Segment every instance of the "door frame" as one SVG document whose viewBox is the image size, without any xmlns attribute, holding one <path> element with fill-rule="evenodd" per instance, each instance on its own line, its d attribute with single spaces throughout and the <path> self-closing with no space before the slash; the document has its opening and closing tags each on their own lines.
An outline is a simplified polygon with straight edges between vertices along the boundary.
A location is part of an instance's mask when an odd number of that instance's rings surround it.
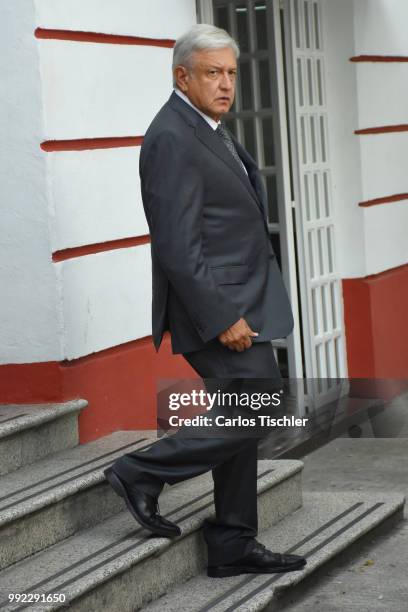
<svg viewBox="0 0 408 612">
<path fill-rule="evenodd" d="M 316 357 L 316 349 L 319 341 L 314 330 L 314 316 L 311 303 L 312 283 L 310 279 L 309 261 L 311 256 L 316 257 L 316 252 L 309 252 L 307 241 L 307 227 L 304 210 L 305 195 L 303 189 L 301 159 L 301 140 L 299 128 L 299 109 L 296 105 L 298 93 L 295 72 L 296 49 L 295 45 L 293 0 L 267 0 L 268 31 L 271 35 L 272 86 L 274 103 L 273 121 L 279 224 L 270 224 L 270 230 L 279 232 L 281 251 L 282 274 L 292 307 L 294 318 L 294 329 L 288 338 L 272 341 L 275 350 L 281 347 L 287 348 L 290 385 L 297 400 L 299 414 L 304 414 L 307 406 L 313 410 L 347 393 L 348 388 L 343 317 L 341 299 L 341 279 L 337 278 L 336 301 L 332 307 L 337 309 L 339 329 L 333 330 L 333 337 L 338 338 L 341 345 L 337 371 L 338 380 L 327 386 L 327 364 L 322 357 L 323 373 L 322 379 L 318 379 L 319 370 Z M 197 10 L 198 22 L 214 23 L 213 0 L 197 0 Z M 320 6 L 320 24 L 325 20 L 321 0 L 315 0 Z M 319 112 L 328 113 L 325 106 Z M 333 277 L 339 277 L 335 268 Z M 300 325 L 300 310 L 302 317 L 302 329 Z M 319 305 L 319 317 L 321 318 L 321 305 Z M 330 346 L 333 353 L 333 341 Z"/>
</svg>

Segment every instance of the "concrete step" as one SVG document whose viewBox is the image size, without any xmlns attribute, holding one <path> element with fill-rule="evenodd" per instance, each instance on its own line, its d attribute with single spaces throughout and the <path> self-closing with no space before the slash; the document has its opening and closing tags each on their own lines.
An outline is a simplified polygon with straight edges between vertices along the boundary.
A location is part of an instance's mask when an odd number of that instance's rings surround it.
<svg viewBox="0 0 408 612">
<path fill-rule="evenodd" d="M 87 405 L 86 400 L 76 400 L 58 404 L 12 405 L 0 405 L 0 476 L 9 473 L 55 452 L 76 446 L 78 442 L 78 415 Z"/>
<path fill-rule="evenodd" d="M 95 441 L 56 453 L 0 478 L 0 569 L 1 569 L 72 535 L 78 531 L 93 525 L 124 509 L 124 502 L 114 492 L 105 480 L 103 470 L 113 463 L 115 459 L 125 453 L 148 446 L 156 439 L 151 432 L 117 432 Z"/>
<path fill-rule="evenodd" d="M 259 457 L 273 459 L 293 459 L 300 458 L 339 437 L 349 436 L 351 431 L 357 427 L 362 430 L 367 429 L 367 425 L 371 428 L 372 422 L 384 412 L 384 401 L 372 398 L 358 398 L 343 396 L 306 414 L 308 421 L 304 427 L 283 428 L 279 431 L 273 431 L 260 442 L 259 449 Z M 291 416 L 300 416 L 296 401 L 289 397 L 286 404 L 286 415 Z"/>
<path fill-rule="evenodd" d="M 404 500 L 403 495 L 351 493 L 303 493 L 303 507 L 259 535 L 259 540 L 269 548 L 275 551 L 299 554 L 307 557 L 307 564 L 303 570 L 284 574 L 258 575 L 247 574 L 231 578 L 220 579 L 208 578 L 203 572 L 150 604 L 143 608 L 144 612 L 177 612 L 182 609 L 191 612 L 238 612 L 276 609 L 276 598 L 289 588 L 293 589 L 324 564 L 368 533 L 372 534 L 376 528 L 394 525 L 396 520 L 402 519 Z M 131 607 L 133 592 L 131 584 L 125 582 L 122 587 L 128 598 L 127 606 L 123 594 L 121 601 L 121 609 L 128 610 L 137 609 Z M 114 590 L 111 592 L 111 601 L 116 602 Z M 77 611 L 83 608 L 75 607 Z"/>
<path fill-rule="evenodd" d="M 186 580 L 197 574 L 205 566 L 205 548 L 200 528 L 202 521 L 213 513 L 213 483 L 209 473 L 173 487 L 166 487 L 160 499 L 161 513 L 182 527 L 182 535 L 174 540 L 153 537 L 137 525 L 127 510 L 108 519 L 93 528 L 82 532 L 0 572 L 0 610 L 42 610 L 55 610 L 68 605 L 70 610 L 98 611 L 135 610 L 164 593 L 175 584 Z M 301 473 L 304 465 L 298 461 L 260 461 L 258 468 L 258 504 L 260 528 L 264 530 L 301 506 Z M 9 593 L 32 593 L 43 594 L 45 601 L 47 595 L 62 594 L 65 598 L 65 602 L 33 604 L 8 604 Z"/>
</svg>

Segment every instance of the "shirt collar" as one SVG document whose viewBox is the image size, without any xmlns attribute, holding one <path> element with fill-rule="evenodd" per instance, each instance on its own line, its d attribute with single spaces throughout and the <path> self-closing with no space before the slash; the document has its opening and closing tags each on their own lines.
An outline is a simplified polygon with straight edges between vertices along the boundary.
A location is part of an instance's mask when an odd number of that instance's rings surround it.
<svg viewBox="0 0 408 612">
<path fill-rule="evenodd" d="M 187 96 L 177 88 L 173 89 L 177 95 L 196 111 L 210 126 L 213 130 L 216 130 L 220 122 L 218 122 L 213 119 L 204 113 L 200 110 L 194 105 L 191 102 Z"/>
</svg>

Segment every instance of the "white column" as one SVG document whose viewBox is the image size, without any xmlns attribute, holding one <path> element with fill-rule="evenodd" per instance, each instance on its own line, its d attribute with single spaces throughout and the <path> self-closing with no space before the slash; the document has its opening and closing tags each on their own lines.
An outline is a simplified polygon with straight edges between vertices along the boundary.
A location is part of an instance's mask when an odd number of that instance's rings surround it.
<svg viewBox="0 0 408 612">
<path fill-rule="evenodd" d="M 0 364 L 37 362 L 59 359 L 62 333 L 62 323 L 55 269 L 51 257 L 47 192 L 46 155 L 39 146 L 43 138 L 43 111 L 37 42 L 34 37 L 35 19 L 33 3 L 25 0 L 14 0 L 0 4 L 0 70 L 2 83 L 0 97 L 0 246 L 1 250 L 0 271 Z"/>
</svg>

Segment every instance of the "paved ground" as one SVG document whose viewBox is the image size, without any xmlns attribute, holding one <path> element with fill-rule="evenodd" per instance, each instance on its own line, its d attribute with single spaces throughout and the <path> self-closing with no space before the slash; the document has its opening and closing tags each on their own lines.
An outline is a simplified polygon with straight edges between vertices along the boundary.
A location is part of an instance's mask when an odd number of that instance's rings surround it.
<svg viewBox="0 0 408 612">
<path fill-rule="evenodd" d="M 294 601 L 283 601 L 279 609 L 288 612 L 345 612 L 357 610 L 361 612 L 408 612 L 408 521 L 405 519 L 389 533 L 369 540 L 358 553 L 325 571 Z M 345 438 L 336 440 L 305 457 L 304 488 L 310 490 L 326 490 L 345 491 L 356 490 L 402 492 L 408 497 L 408 438 L 362 438 L 356 439 Z M 406 428 L 402 426 L 399 430 L 399 435 Z M 408 405 L 405 413 L 408 420 Z"/>
</svg>

